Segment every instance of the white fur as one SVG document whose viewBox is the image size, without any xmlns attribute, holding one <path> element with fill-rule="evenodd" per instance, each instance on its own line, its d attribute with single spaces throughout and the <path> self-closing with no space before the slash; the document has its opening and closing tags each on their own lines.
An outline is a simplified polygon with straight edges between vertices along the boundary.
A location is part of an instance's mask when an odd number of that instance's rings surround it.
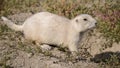
<svg viewBox="0 0 120 68">
<path fill-rule="evenodd" d="M 42 12 L 38 13 L 32 16 L 25 21 L 23 25 L 17 25 L 11 22 L 11 21 L 4 17 L 1 17 L 8 26 L 9 27 L 12 29 L 16 30 L 17 31 L 23 31 L 24 34 L 26 39 L 32 40 L 37 42 L 41 44 L 51 44 L 58 45 L 58 46 L 62 44 L 64 47 L 68 47 L 70 51 L 77 51 L 77 49 L 79 38 L 79 33 L 83 31 L 85 31 L 94 27 L 95 27 L 96 20 L 89 15 L 87 14 L 82 14 L 78 16 L 71 20 L 68 19 L 64 17 L 56 15 L 57 14 L 53 14 L 48 12 Z M 87 19 L 86 21 L 83 19 Z"/>
<path fill-rule="evenodd" d="M 42 51 L 46 51 L 47 49 L 47 51 L 51 49 L 53 49 L 48 45 L 44 44 L 40 46 L 42 49 Z"/>
</svg>

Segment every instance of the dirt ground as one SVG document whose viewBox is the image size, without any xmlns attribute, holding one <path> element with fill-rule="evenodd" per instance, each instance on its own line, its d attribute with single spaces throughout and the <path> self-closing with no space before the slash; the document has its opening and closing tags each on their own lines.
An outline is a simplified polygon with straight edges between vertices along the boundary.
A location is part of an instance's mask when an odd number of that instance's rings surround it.
<svg viewBox="0 0 120 68">
<path fill-rule="evenodd" d="M 101 66 L 97 63 L 94 62 L 90 60 L 91 58 L 96 59 L 94 58 L 101 59 L 101 57 L 95 57 L 102 53 L 115 52 L 120 52 L 120 44 L 112 44 L 115 46 L 104 48 L 106 49 L 101 49 L 105 46 L 101 46 L 104 44 L 108 42 L 108 41 L 104 39 L 101 35 L 102 34 L 96 31 L 98 30 L 94 29 L 93 31 L 89 31 L 85 33 L 81 42 L 80 41 L 79 52 L 79 58 L 74 58 L 70 56 L 69 52 L 64 51 L 64 49 L 57 47 L 52 47 L 52 49 L 48 51 L 41 51 L 41 49 L 33 43 L 24 39 L 24 35 L 20 32 L 16 32 L 6 27 L 8 26 L 3 26 L 2 23 L 4 22 L 0 21 L 1 32 L 0 33 L 0 68 L 89 68 L 100 68 Z M 9 16 L 7 17 L 16 23 L 18 24 L 22 24 L 26 18 L 30 17 L 33 14 L 31 13 L 19 13 L 21 14 L 17 14 Z"/>
</svg>

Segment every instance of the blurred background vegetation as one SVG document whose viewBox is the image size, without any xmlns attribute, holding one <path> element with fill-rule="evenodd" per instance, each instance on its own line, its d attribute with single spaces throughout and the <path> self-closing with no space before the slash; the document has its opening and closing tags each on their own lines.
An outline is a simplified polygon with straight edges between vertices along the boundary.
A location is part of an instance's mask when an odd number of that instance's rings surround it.
<svg viewBox="0 0 120 68">
<path fill-rule="evenodd" d="M 104 37 L 106 37 L 106 39 L 110 40 L 110 44 L 113 44 L 111 43 L 115 42 L 119 43 L 120 41 L 120 0 L 1 0 L 0 3 L 0 16 L 6 16 L 16 14 L 18 13 L 29 12 L 35 13 L 41 11 L 41 7 L 42 9 L 42 11 L 47 11 L 60 15 L 65 16 L 71 19 L 72 18 L 73 18 L 77 15 L 84 13 L 91 14 L 93 16 L 98 18 L 98 28 L 97 28 L 99 32 L 101 32 Z"/>
</svg>

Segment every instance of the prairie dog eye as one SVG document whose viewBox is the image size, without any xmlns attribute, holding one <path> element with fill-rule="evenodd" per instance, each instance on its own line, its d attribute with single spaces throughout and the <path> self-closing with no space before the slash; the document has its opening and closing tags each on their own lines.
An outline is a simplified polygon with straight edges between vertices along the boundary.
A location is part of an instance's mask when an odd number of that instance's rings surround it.
<svg viewBox="0 0 120 68">
<path fill-rule="evenodd" d="M 87 19 L 85 18 L 82 20 L 87 21 Z"/>
</svg>

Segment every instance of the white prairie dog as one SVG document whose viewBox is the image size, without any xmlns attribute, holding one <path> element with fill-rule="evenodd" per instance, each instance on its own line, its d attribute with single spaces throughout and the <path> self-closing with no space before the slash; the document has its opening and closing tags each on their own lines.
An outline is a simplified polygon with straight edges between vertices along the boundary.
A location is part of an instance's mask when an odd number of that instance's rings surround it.
<svg viewBox="0 0 120 68">
<path fill-rule="evenodd" d="M 79 15 L 73 19 L 71 20 L 68 19 L 64 17 L 56 15 L 57 14 L 53 14 L 48 12 L 41 12 L 39 13 L 38 13 L 28 18 L 23 24 L 24 25 L 17 25 L 13 23 L 13 22 L 9 20 L 5 17 L 1 17 L 2 19 L 8 27 L 16 31 L 22 31 L 24 34 L 26 39 L 35 41 L 41 44 L 53 44 L 58 46 L 62 44 L 63 44 L 63 47 L 68 47 L 71 52 L 75 51 L 76 53 L 77 51 L 78 41 L 80 40 L 79 37 L 80 32 L 82 32 L 92 28 L 95 27 L 96 21 L 93 17 L 87 14 L 83 14 Z"/>
</svg>

